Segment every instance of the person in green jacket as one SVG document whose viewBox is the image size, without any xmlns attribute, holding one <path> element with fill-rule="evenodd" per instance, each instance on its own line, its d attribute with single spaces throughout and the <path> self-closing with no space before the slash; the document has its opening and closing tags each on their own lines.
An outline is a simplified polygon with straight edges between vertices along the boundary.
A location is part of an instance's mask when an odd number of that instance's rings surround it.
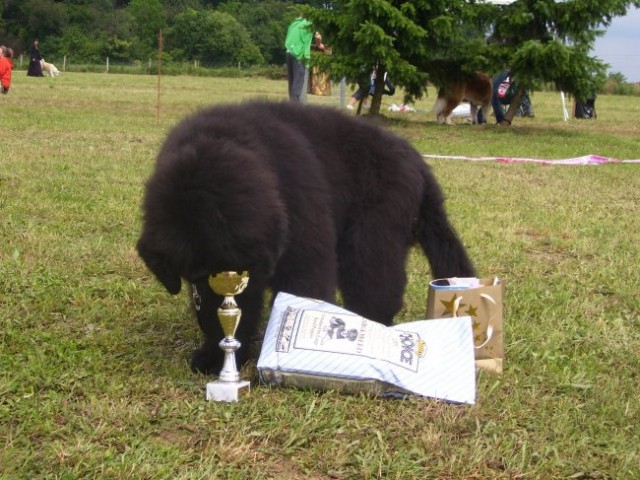
<svg viewBox="0 0 640 480">
<path fill-rule="evenodd" d="M 322 42 L 322 38 L 318 32 L 314 33 L 311 22 L 299 16 L 289 25 L 285 41 L 286 57 L 288 77 L 288 91 L 290 100 L 300 102 L 304 86 L 305 75 L 310 62 L 310 53 L 312 46 L 312 42 L 315 41 L 313 46 L 314 50 L 324 51 L 325 48 Z"/>
</svg>

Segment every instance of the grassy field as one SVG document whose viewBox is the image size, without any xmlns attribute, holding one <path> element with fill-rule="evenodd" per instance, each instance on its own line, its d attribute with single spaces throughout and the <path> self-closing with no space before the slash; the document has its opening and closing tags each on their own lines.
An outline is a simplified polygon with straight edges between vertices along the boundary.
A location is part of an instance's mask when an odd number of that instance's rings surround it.
<svg viewBox="0 0 640 480">
<path fill-rule="evenodd" d="M 210 378 L 189 372 L 190 351 L 201 341 L 186 295 L 168 296 L 139 260 L 134 248 L 140 228 L 140 203 L 143 185 L 165 134 L 177 121 L 200 106 L 257 97 L 284 99 L 285 83 L 269 80 L 163 77 L 160 97 L 156 77 L 68 73 L 55 80 L 15 75 L 12 92 L 0 100 L 0 479 L 216 479 L 412 479 L 623 479 L 640 478 L 640 355 L 640 247 L 640 164 L 623 163 L 593 166 L 550 166 L 437 159 L 429 161 L 447 194 L 450 215 L 483 277 L 497 275 L 505 281 L 506 362 L 502 377 L 479 373 L 477 405 L 460 406 L 424 399 L 396 401 L 255 386 L 249 396 L 238 404 L 205 403 L 202 389 Z M 408 139 L 425 155 L 512 156 L 555 159 L 595 154 L 622 159 L 640 159 L 640 97 L 599 96 L 597 121 L 562 120 L 559 94 L 534 93 L 535 119 L 517 119 L 512 127 L 456 125 L 440 127 L 428 113 L 434 92 L 410 113 L 387 114 L 383 124 Z M 430 270 L 417 250 L 409 261 L 409 284 L 398 322 L 423 318 Z M 339 106 L 339 97 L 310 97 L 310 103 Z M 385 97 L 385 107 L 402 99 Z M 254 369 L 246 368 L 244 375 L 255 379 Z"/>
</svg>

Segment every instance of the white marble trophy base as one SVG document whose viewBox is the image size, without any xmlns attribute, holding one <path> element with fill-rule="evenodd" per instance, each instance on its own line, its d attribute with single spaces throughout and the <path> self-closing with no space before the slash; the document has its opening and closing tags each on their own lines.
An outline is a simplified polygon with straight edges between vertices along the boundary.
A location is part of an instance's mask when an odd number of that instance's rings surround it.
<svg viewBox="0 0 640 480">
<path fill-rule="evenodd" d="M 231 402 L 238 401 L 243 396 L 249 393 L 250 387 L 250 381 L 227 382 L 217 381 L 206 383 L 206 400 L 209 401 L 211 400 L 221 402 Z"/>
</svg>

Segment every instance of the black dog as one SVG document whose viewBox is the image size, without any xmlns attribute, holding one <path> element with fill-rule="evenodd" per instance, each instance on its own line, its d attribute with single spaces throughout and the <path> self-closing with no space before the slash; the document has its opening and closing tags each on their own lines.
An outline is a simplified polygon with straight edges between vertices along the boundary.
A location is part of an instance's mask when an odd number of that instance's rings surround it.
<svg viewBox="0 0 640 480">
<path fill-rule="evenodd" d="M 417 241 L 423 247 L 434 277 L 475 276 L 474 268 L 448 220 L 440 187 L 420 155 L 405 141 L 384 130 L 330 108 L 304 106 L 293 103 L 250 102 L 242 105 L 213 107 L 199 112 L 181 122 L 168 136 L 158 156 L 155 171 L 147 183 L 143 206 L 144 226 L 137 248 L 144 262 L 171 294 L 180 292 L 182 278 L 195 285 L 201 297 L 201 307 L 196 316 L 205 338 L 202 347 L 193 354 L 192 370 L 217 373 L 222 363 L 222 353 L 217 345 L 223 334 L 215 313 L 222 300 L 207 285 L 208 275 L 223 271 L 250 271 L 248 288 L 236 298 L 243 313 L 236 337 L 245 344 L 255 333 L 260 319 L 265 289 L 335 302 L 336 289 L 340 289 L 345 307 L 369 319 L 389 325 L 401 306 L 406 279 L 405 264 L 409 247 Z"/>
</svg>

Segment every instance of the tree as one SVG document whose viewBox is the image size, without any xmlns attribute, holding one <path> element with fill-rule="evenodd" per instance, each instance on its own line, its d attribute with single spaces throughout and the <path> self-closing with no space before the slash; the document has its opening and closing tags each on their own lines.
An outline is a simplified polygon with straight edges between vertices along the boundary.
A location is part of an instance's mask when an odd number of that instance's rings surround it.
<svg viewBox="0 0 640 480">
<path fill-rule="evenodd" d="M 497 7 L 494 24 L 492 56 L 503 65 L 508 65 L 515 73 L 520 82 L 518 92 L 506 116 L 507 123 L 512 122 L 524 89 L 529 88 L 537 82 L 553 83 L 560 90 L 568 92 L 578 98 L 588 98 L 602 86 L 606 78 L 607 65 L 589 54 L 597 36 L 603 34 L 602 27 L 607 27 L 615 16 L 625 15 L 631 5 L 640 6 L 639 0 L 605 0 L 591 1 L 571 0 L 560 2 L 553 0 L 518 0 L 509 5 Z"/>
<path fill-rule="evenodd" d="M 49 38 L 46 45 L 53 51 L 70 57 L 74 63 L 82 62 L 93 63 L 102 63 L 107 55 L 103 50 L 103 42 L 106 37 L 102 34 L 90 36 L 79 27 L 74 25 L 67 28 L 62 36 Z"/>
<path fill-rule="evenodd" d="M 411 59 L 426 56 L 426 30 L 414 21 L 416 12 L 414 2 L 393 2 L 382 0 L 339 0 L 332 3 L 331 8 L 321 9 L 306 7 L 304 11 L 306 15 L 322 33 L 324 42 L 331 48 L 332 54 L 314 57 L 323 69 L 335 80 L 345 77 L 351 83 L 362 83 L 363 79 L 367 79 L 373 67 L 377 67 L 376 82 L 384 82 L 384 73 L 388 71 L 394 82 L 416 93 L 421 90 L 426 82 L 426 76 Z M 370 105 L 370 114 L 379 113 L 383 88 L 377 88 Z"/>
<path fill-rule="evenodd" d="M 270 64 L 285 64 L 285 51 L 283 45 L 288 25 L 287 12 L 290 6 L 288 2 L 272 0 L 258 2 L 233 0 L 224 3 L 219 7 L 218 11 L 229 13 L 246 28 L 250 35 L 252 41 L 260 50 L 266 62 Z"/>
<path fill-rule="evenodd" d="M 163 0 L 164 5 L 167 13 L 168 18 L 172 18 L 176 15 L 184 11 L 189 8 L 197 10 L 202 8 L 202 2 L 199 0 Z"/>
<path fill-rule="evenodd" d="M 437 83 L 443 83 L 455 76 L 468 74 L 479 69 L 492 74 L 508 65 L 517 73 L 521 86 L 516 101 L 520 98 L 525 88 L 530 88 L 537 82 L 552 82 L 560 89 L 580 97 L 590 94 L 602 84 L 606 65 L 588 55 L 601 26 L 608 26 L 613 16 L 624 15 L 629 5 L 638 5 L 640 0 L 600 0 L 596 1 L 570 0 L 559 2 L 552 0 L 516 0 L 510 5 L 498 6 L 483 2 L 456 0 L 412 0 L 408 1 L 384 0 L 335 0 L 326 8 L 306 8 L 305 13 L 322 32 L 328 45 L 332 47 L 333 55 L 319 58 L 320 66 L 335 79 L 345 76 L 352 82 L 376 64 L 382 72 L 388 71 L 395 83 L 405 88 L 407 102 L 424 94 L 427 79 Z M 378 114 L 382 91 L 377 87 L 370 111 Z M 518 105 L 515 101 L 506 116 L 512 120 Z M 377 80 L 382 82 L 382 73 Z"/>
<path fill-rule="evenodd" d="M 175 52 L 174 57 L 196 60 L 213 65 L 258 64 L 263 63 L 264 60 L 259 50 L 252 42 L 246 29 L 229 14 L 210 10 L 197 11 L 192 9 L 187 9 L 186 11 L 176 16 L 173 26 L 169 29 L 167 36 L 167 45 Z"/>
<path fill-rule="evenodd" d="M 484 11 L 487 18 L 492 5 L 484 5 L 473 11 L 466 0 L 415 0 L 411 1 L 359 0 L 340 0 L 331 3 L 330 9 L 307 9 L 306 13 L 323 33 L 326 42 L 332 49 L 333 56 L 318 59 L 322 66 L 335 79 L 345 76 L 351 83 L 362 83 L 373 67 L 377 67 L 376 86 L 370 109 L 371 114 L 379 114 L 385 71 L 389 74 L 394 84 L 403 87 L 406 93 L 404 101 L 412 101 L 425 93 L 428 80 L 439 82 L 487 66 L 485 32 L 488 28 L 477 13 Z"/>
<path fill-rule="evenodd" d="M 164 8 L 160 0 L 132 0 L 128 8 L 133 20 L 134 30 L 140 44 L 141 55 L 146 56 L 155 50 L 157 42 L 159 31 L 166 27 L 166 21 Z"/>
<path fill-rule="evenodd" d="M 50 35 L 56 35 L 61 33 L 68 24 L 68 19 L 65 6 L 52 0 L 25 0 L 20 6 L 22 17 L 25 21 L 25 29 L 27 34 L 31 40 L 38 38 L 45 38 Z"/>
</svg>

